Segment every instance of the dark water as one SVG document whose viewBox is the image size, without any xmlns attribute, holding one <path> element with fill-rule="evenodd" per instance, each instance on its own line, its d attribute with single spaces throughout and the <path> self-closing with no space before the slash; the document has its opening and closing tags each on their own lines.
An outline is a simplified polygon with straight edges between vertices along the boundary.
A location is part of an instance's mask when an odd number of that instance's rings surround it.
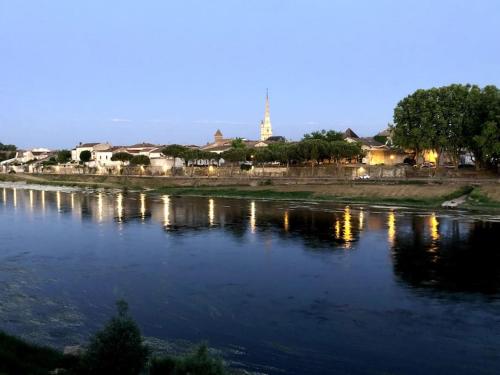
<svg viewBox="0 0 500 375">
<path fill-rule="evenodd" d="M 126 298 L 145 336 L 158 339 L 154 343 L 175 351 L 182 345 L 206 340 L 236 366 L 261 373 L 284 374 L 500 374 L 500 224 L 497 218 L 394 209 L 298 203 L 174 197 L 112 192 L 61 192 L 0 188 L 0 329 L 58 347 L 85 342 L 89 334 L 100 328 L 113 312 L 115 299 Z"/>
</svg>

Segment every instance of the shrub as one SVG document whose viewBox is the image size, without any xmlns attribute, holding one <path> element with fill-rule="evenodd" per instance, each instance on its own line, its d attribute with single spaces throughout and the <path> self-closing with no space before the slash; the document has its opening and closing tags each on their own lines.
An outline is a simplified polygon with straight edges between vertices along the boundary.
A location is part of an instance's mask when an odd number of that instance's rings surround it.
<svg viewBox="0 0 500 375">
<path fill-rule="evenodd" d="M 53 349 L 28 343 L 0 331 L 0 374 L 45 374 L 54 369 L 60 367 L 70 368 L 75 366 L 76 359 L 65 355 Z"/>
<path fill-rule="evenodd" d="M 110 320 L 103 330 L 97 333 L 91 340 L 87 351 L 83 359 L 83 366 L 87 374 L 109 374 L 136 375 L 140 373 L 144 368 L 148 359 L 149 351 L 148 347 L 144 345 L 139 328 L 135 322 L 128 313 L 128 304 L 124 301 L 118 301 L 117 306 L 118 314 Z"/>
<path fill-rule="evenodd" d="M 158 358 L 153 359 L 150 370 L 150 375 L 223 375 L 227 373 L 221 360 L 213 357 L 208 353 L 208 349 L 206 345 L 202 345 L 193 353 L 183 357 L 166 357 L 158 359 Z"/>
</svg>

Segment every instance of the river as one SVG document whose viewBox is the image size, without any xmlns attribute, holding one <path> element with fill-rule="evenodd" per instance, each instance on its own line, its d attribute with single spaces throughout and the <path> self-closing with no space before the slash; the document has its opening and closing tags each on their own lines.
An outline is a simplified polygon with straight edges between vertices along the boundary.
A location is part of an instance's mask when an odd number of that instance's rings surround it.
<svg viewBox="0 0 500 375">
<path fill-rule="evenodd" d="M 36 342 L 59 347 L 83 343 L 112 316 L 116 299 L 125 298 L 144 335 L 158 350 L 181 351 L 195 343 L 206 341 L 234 367 L 267 374 L 500 374 L 500 219 L 494 216 L 474 216 L 464 211 L 434 212 L 398 207 L 393 208 L 279 201 L 194 198 L 116 191 L 87 191 L 2 187 L 0 197 L 0 329 Z"/>
</svg>

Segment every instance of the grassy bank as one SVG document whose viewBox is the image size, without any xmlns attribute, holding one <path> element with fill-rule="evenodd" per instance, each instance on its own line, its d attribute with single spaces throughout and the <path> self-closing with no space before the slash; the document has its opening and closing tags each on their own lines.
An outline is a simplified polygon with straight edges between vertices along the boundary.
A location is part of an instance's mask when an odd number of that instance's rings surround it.
<svg viewBox="0 0 500 375">
<path fill-rule="evenodd" d="M 449 193 L 438 196 L 413 196 L 409 197 L 401 196 L 396 196 L 379 194 L 375 196 L 365 195 L 354 195 L 328 194 L 321 191 L 307 190 L 315 187 L 307 186 L 300 186 L 305 190 L 284 191 L 277 187 L 273 189 L 249 188 L 210 188 L 206 187 L 190 188 L 164 187 L 156 190 L 157 193 L 164 194 L 182 196 L 215 197 L 231 198 L 254 199 L 291 200 L 323 201 L 345 203 L 355 203 L 393 205 L 403 205 L 407 206 L 437 208 L 445 201 L 460 197 L 471 192 L 473 188 L 469 186 L 463 186 L 453 189 Z M 331 189 L 334 190 L 342 190 L 340 189 Z"/>
<path fill-rule="evenodd" d="M 399 205 L 428 208 L 438 208 L 444 202 L 468 193 L 470 198 L 462 208 L 474 210 L 500 210 L 500 186 L 497 182 L 491 181 L 476 183 L 472 187 L 470 183 L 458 180 L 392 180 L 376 181 L 324 180 L 320 182 L 308 179 L 302 180 L 265 179 L 257 180 L 226 179 L 158 178 L 149 178 L 118 176 L 75 175 L 0 175 L 0 181 L 23 181 L 36 184 L 97 188 L 147 189 L 163 194 L 183 196 L 218 197 L 257 199 L 319 201 L 381 205 Z"/>
</svg>

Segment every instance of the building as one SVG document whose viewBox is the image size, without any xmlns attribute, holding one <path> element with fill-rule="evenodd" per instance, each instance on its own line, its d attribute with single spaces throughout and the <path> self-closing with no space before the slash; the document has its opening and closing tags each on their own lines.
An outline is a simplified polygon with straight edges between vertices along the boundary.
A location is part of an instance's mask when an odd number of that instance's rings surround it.
<svg viewBox="0 0 500 375">
<path fill-rule="evenodd" d="M 230 149 L 232 144 L 233 138 L 225 138 L 219 128 L 217 130 L 214 135 L 214 141 L 210 143 L 208 143 L 200 148 L 201 150 L 206 151 L 212 152 L 218 154 L 220 154 Z"/>
<path fill-rule="evenodd" d="M 264 120 L 261 121 L 260 128 L 260 139 L 261 141 L 265 141 L 273 135 L 272 130 L 272 126 L 270 117 L 270 113 L 269 98 L 268 93 L 266 93 L 266 97 L 265 110 Z"/>
<path fill-rule="evenodd" d="M 393 165 L 403 163 L 405 158 L 407 157 L 407 153 L 398 149 L 393 148 L 374 139 L 374 137 L 359 137 L 352 129 L 348 128 L 344 133 L 344 140 L 350 143 L 356 142 L 361 144 L 361 148 L 366 153 L 362 160 L 362 164 L 375 165 Z"/>
<path fill-rule="evenodd" d="M 71 151 L 72 159 L 73 161 L 78 162 L 80 161 L 80 156 L 81 152 L 86 151 L 90 151 L 91 153 L 91 160 L 95 160 L 96 155 L 94 154 L 98 151 L 109 150 L 112 146 L 108 143 L 86 143 L 84 144 L 80 142 L 81 143 L 77 146 Z"/>
</svg>

